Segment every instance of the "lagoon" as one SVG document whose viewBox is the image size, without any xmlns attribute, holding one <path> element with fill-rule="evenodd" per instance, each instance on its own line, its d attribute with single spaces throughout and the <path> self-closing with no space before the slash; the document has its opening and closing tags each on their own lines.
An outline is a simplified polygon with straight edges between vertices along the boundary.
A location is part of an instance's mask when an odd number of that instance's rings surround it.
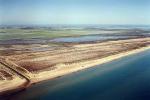
<svg viewBox="0 0 150 100">
<path fill-rule="evenodd" d="M 69 43 L 74 42 L 78 43 L 79 42 L 86 42 L 101 41 L 112 40 L 121 39 L 125 39 L 134 38 L 138 36 L 120 36 L 122 35 L 116 36 L 111 35 L 113 36 L 110 35 L 110 36 L 105 35 L 107 36 L 97 35 L 92 35 L 90 36 L 86 36 L 74 37 L 70 37 L 56 38 L 49 41 L 56 42 L 65 42 Z"/>
</svg>

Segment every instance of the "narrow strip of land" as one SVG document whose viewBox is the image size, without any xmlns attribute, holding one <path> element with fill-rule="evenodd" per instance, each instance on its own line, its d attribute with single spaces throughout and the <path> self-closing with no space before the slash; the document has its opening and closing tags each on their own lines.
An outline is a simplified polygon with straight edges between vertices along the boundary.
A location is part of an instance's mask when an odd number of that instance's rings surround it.
<svg viewBox="0 0 150 100">
<path fill-rule="evenodd" d="M 22 73 L 18 70 L 11 66 L 16 66 L 14 65 L 10 65 L 10 62 L 9 64 L 5 61 L 4 61 L 0 62 L 0 63 L 6 67 L 11 70 L 19 76 L 27 80 L 26 81 L 25 87 L 28 87 L 30 85 L 31 81 L 31 80 L 27 75 Z"/>
<path fill-rule="evenodd" d="M 16 84 L 21 86 L 23 85 L 28 86 L 31 84 L 39 82 L 45 80 L 54 78 L 77 71 L 97 65 L 111 61 L 122 57 L 141 52 L 145 50 L 150 49 L 150 38 L 137 38 L 139 39 L 134 39 L 122 40 L 101 42 L 84 44 L 70 44 L 68 43 L 64 45 L 53 47 L 52 46 L 50 50 L 40 51 L 33 50 L 29 52 L 26 52 L 26 48 L 29 46 L 31 47 L 33 45 L 19 45 L 19 48 L 20 47 L 24 48 L 21 52 L 21 53 L 16 50 L 13 54 L 1 54 L 4 56 L 0 56 L 5 59 L 0 62 L 4 66 L 0 66 L 0 67 L 4 69 L 5 70 L 0 70 L 0 77 L 1 75 L 0 85 L 6 88 L 0 88 L 0 92 L 3 92 L 9 90 L 14 89 L 15 84 L 21 82 L 21 84 Z M 13 73 L 11 79 L 4 78 L 5 76 L 6 78 L 9 73 Z M 50 45 L 41 45 L 37 45 L 42 47 L 40 48 L 44 48 Z M 18 47 L 18 45 L 13 45 L 13 49 Z M 10 80 L 13 84 L 14 83 L 13 87 L 11 87 Z M 3 74 L 7 73 L 8 74 L 4 75 Z M 35 49 L 34 47 L 31 49 Z M 16 80 L 17 78 L 18 82 Z"/>
</svg>

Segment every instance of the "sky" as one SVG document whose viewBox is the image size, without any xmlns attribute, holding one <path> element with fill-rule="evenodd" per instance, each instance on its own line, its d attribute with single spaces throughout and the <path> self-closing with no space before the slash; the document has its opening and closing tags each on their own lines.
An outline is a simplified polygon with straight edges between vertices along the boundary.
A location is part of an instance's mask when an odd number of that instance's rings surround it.
<svg viewBox="0 0 150 100">
<path fill-rule="evenodd" d="M 134 24 L 138 25 L 143 24 L 145 25 L 150 24 L 150 0 L 0 0 L 0 24 L 8 25 L 19 24 L 23 25 L 30 24 L 44 25 L 51 24 Z"/>
</svg>

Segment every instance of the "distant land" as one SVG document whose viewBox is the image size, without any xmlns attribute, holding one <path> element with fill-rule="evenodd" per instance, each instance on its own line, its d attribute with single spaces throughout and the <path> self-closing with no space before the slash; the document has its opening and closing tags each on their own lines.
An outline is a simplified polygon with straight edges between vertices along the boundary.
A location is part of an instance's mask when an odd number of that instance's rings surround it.
<svg viewBox="0 0 150 100">
<path fill-rule="evenodd" d="M 46 80 L 52 79 L 58 77 L 90 67 L 108 62 L 122 57 L 141 52 L 150 48 L 150 31 L 149 26 L 118 26 L 120 25 L 112 26 L 107 26 L 103 25 L 99 26 L 94 25 L 82 26 L 69 26 L 66 25 L 62 26 L 46 26 L 48 27 L 42 26 L 0 26 L 0 87 L 0 94 L 2 95 L 13 92 L 18 90 L 27 88 L 31 86 L 36 83 Z"/>
</svg>

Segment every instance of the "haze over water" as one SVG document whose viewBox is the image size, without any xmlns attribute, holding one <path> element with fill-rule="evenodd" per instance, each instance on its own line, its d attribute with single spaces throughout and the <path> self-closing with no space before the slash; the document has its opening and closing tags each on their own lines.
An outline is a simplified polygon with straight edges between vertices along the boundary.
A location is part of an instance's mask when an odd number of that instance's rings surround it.
<svg viewBox="0 0 150 100">
<path fill-rule="evenodd" d="M 48 25 L 61 26 L 61 25 L 76 26 L 76 24 L 80 29 L 81 27 L 77 25 L 101 25 L 101 29 L 120 29 L 124 28 L 129 29 L 135 30 L 129 35 L 135 34 L 135 31 L 142 30 L 140 34 L 143 36 L 143 32 L 147 32 L 145 36 L 149 36 L 150 26 L 150 0 L 0 0 L 0 26 L 4 27 L 10 25 L 12 29 L 18 26 L 24 25 L 28 27 L 28 26 L 32 26 L 36 29 L 41 28 L 33 26 L 45 26 L 48 27 Z M 54 79 L 39 83 L 32 86 L 25 90 L 9 96 L 5 99 L 18 100 L 81 100 L 149 100 L 150 98 L 150 50 L 134 55 L 122 58 L 108 63 L 87 69 Z M 16 44 L 23 44 L 36 43 L 41 43 L 41 41 L 45 43 L 50 40 L 46 39 L 40 40 L 41 34 L 38 38 L 37 35 L 24 39 L 24 38 L 28 32 L 21 38 L 18 35 L 22 33 L 13 33 L 17 35 L 12 38 L 11 32 L 5 32 L 1 31 L 0 36 L 0 44 L 4 45 L 13 43 Z M 71 41 L 75 42 L 81 41 L 92 40 L 92 41 L 104 39 L 104 38 L 99 37 L 95 36 L 76 37 L 62 38 L 58 38 L 57 41 L 62 42 Z M 123 27 L 120 25 L 126 25 Z M 92 27 L 87 27 L 87 29 Z M 107 40 L 108 36 L 105 38 Z"/>
</svg>

